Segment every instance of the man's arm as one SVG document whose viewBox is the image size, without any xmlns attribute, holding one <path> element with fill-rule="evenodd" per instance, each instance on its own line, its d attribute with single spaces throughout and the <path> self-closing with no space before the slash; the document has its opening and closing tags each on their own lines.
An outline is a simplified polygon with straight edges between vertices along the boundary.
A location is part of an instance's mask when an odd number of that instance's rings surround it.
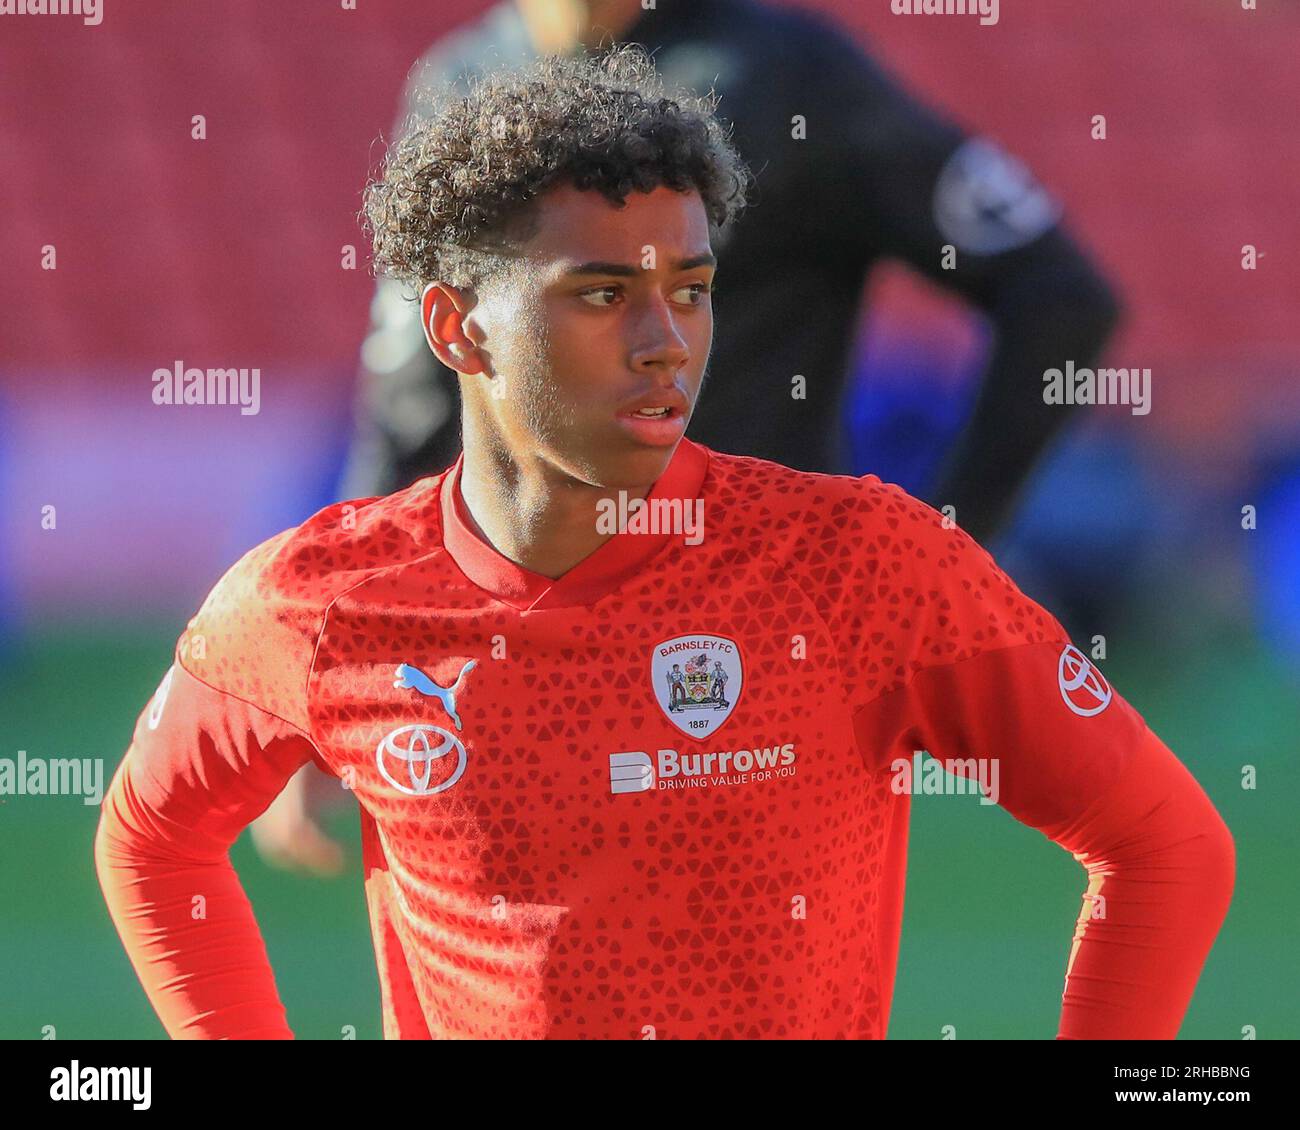
<svg viewBox="0 0 1300 1130">
<path fill-rule="evenodd" d="M 881 253 L 904 261 L 935 282 L 969 300 L 989 318 L 995 331 L 992 351 L 981 373 L 974 408 L 927 495 L 936 507 L 954 504 L 958 522 L 981 542 L 1002 524 L 1036 461 L 1070 416 L 1070 408 L 1043 404 L 1043 372 L 1071 361 L 1089 367 L 1096 360 L 1119 318 L 1118 300 L 1103 277 L 1059 224 L 1059 206 L 1022 164 L 987 139 L 973 138 L 911 96 L 871 58 L 841 36 L 826 40 L 825 112 L 832 127 L 819 143 L 826 147 L 820 159 L 838 175 L 823 182 L 831 198 L 824 214 L 864 259 Z M 955 263 L 945 264 L 944 247 L 955 249 Z"/>
<path fill-rule="evenodd" d="M 290 723 L 207 685 L 183 666 L 180 657 L 138 721 L 131 744 L 104 799 L 95 846 L 95 864 L 108 908 L 128 955 L 160 1020 L 172 1038 L 292 1039 L 253 911 L 229 859 L 228 849 L 243 828 L 269 805 L 291 775 L 315 754 L 308 737 Z"/>
<path fill-rule="evenodd" d="M 1037 462 L 1074 411 L 1074 406 L 1048 405 L 1043 400 L 1043 373 L 1073 360 L 1076 367 L 1093 367 L 1119 319 L 1119 306 L 1111 290 L 1068 236 L 1057 228 L 1020 251 L 997 256 L 984 296 L 967 293 L 988 315 L 995 331 L 992 352 L 979 378 L 974 406 L 926 494 L 936 507 L 952 505 L 959 522 L 978 540 L 989 540 L 1008 521 L 1019 494 Z M 947 281 L 960 292 L 965 279 L 955 276 Z"/>
<path fill-rule="evenodd" d="M 252 841 L 262 860 L 274 867 L 320 876 L 335 876 L 343 871 L 346 859 L 344 846 L 332 837 L 323 825 L 323 814 L 331 812 L 346 793 L 312 765 L 305 765 L 290 780 L 266 812 L 248 827 Z"/>
<path fill-rule="evenodd" d="M 1231 899 L 1236 859 L 1231 834 L 1198 783 L 1045 609 L 1024 594 L 973 539 L 900 489 L 868 477 L 857 488 L 868 511 L 848 510 L 880 547 L 859 588 L 847 590 L 849 617 L 838 629 L 857 644 L 844 657 L 851 693 L 861 696 L 855 719 L 859 745 L 872 767 L 882 770 L 922 749 L 950 770 L 988 784 L 992 801 L 1073 854 L 1088 871 L 1088 889 L 1068 953 L 1062 937 L 1062 965 L 1068 968 L 1059 1031 L 1062 1038 L 1174 1038 Z"/>
<path fill-rule="evenodd" d="M 1170 1039 L 1176 1037 L 1205 961 L 1227 911 L 1234 885 L 1235 855 L 1232 835 L 1198 783 L 1131 706 L 1112 690 L 1076 649 L 1061 663 L 1066 644 L 1058 642 L 1009 647 L 917 674 L 910 689 L 913 709 L 925 720 L 917 736 L 935 759 L 998 758 L 1000 805 L 1071 853 L 1087 870 L 1089 881 L 1069 954 L 1059 1038 Z M 1061 690 L 1083 677 L 1077 689 Z"/>
<path fill-rule="evenodd" d="M 1235 881 L 1235 844 L 1228 829 L 1201 788 L 1167 748 L 1152 735 L 1127 776 L 1093 810 L 1065 826 L 1044 831 L 1086 866 L 1090 879 L 1070 955 L 1058 1038 L 1173 1038 L 1182 1022 L 1205 960 L 1228 909 Z"/>
</svg>

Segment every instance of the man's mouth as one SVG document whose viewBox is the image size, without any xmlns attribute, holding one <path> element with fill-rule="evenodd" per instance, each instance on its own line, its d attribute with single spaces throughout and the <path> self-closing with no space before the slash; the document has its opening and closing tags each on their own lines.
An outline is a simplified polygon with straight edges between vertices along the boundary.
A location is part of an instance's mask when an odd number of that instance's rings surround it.
<svg viewBox="0 0 1300 1130">
<path fill-rule="evenodd" d="M 636 443 L 656 447 L 672 447 L 683 435 L 689 413 L 689 405 L 684 395 L 679 392 L 671 392 L 642 399 L 661 402 L 645 404 L 639 407 L 624 409 L 618 416 L 619 422 L 626 432 Z"/>
</svg>

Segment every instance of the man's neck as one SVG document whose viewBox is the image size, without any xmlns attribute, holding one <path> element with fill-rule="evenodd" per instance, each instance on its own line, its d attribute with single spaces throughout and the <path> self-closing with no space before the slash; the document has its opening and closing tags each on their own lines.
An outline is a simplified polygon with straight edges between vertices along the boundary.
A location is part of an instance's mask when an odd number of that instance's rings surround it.
<svg viewBox="0 0 1300 1130">
<path fill-rule="evenodd" d="M 611 539 L 597 530 L 598 503 L 603 498 L 615 498 L 618 492 L 579 481 L 538 456 L 514 456 L 494 435 L 484 434 L 467 413 L 464 422 L 464 456 L 460 477 L 461 495 L 475 532 L 506 558 L 536 574 L 553 579 L 561 577 Z M 646 497 L 651 487 L 627 490 L 627 499 Z"/>
<path fill-rule="evenodd" d="M 580 45 L 591 49 L 612 38 L 617 39 L 637 22 L 643 11 L 640 0 L 515 0 L 534 48 L 539 55 L 572 54 Z"/>
</svg>

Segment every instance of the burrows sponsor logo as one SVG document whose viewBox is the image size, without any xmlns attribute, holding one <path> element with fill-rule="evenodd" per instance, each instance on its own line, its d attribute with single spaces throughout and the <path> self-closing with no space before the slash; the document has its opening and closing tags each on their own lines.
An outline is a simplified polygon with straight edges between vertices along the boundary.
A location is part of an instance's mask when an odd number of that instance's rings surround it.
<svg viewBox="0 0 1300 1130">
<path fill-rule="evenodd" d="M 659 749 L 653 757 L 643 750 L 610 754 L 610 789 L 613 794 L 740 785 L 792 777 L 796 770 L 796 755 L 794 743 L 784 745 L 731 751 L 685 754 L 673 749 Z"/>
</svg>

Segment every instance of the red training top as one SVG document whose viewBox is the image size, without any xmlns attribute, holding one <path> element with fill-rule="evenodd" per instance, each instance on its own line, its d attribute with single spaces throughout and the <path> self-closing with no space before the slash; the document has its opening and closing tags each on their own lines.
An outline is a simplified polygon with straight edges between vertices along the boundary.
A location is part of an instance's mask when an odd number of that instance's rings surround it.
<svg viewBox="0 0 1300 1130">
<path fill-rule="evenodd" d="M 1065 982 L 1060 1037 L 1173 1038 L 1231 898 L 1234 841 L 1199 785 L 1042 608 L 1024 596 L 978 544 L 922 503 L 875 478 L 823 477 L 683 443 L 648 499 L 607 517 L 623 529 L 558 581 L 510 563 L 472 532 L 453 469 L 388 497 L 334 505 L 251 551 L 218 583 L 179 641 L 174 664 L 141 717 L 103 806 L 95 859 L 108 907 L 154 1008 L 173 1037 L 291 1037 L 259 932 L 227 851 L 308 759 L 335 775 L 360 801 L 366 889 L 388 1038 L 885 1037 L 901 924 L 913 751 L 922 750 L 992 784 L 1002 807 L 1076 856 L 1091 876 Z"/>
</svg>

